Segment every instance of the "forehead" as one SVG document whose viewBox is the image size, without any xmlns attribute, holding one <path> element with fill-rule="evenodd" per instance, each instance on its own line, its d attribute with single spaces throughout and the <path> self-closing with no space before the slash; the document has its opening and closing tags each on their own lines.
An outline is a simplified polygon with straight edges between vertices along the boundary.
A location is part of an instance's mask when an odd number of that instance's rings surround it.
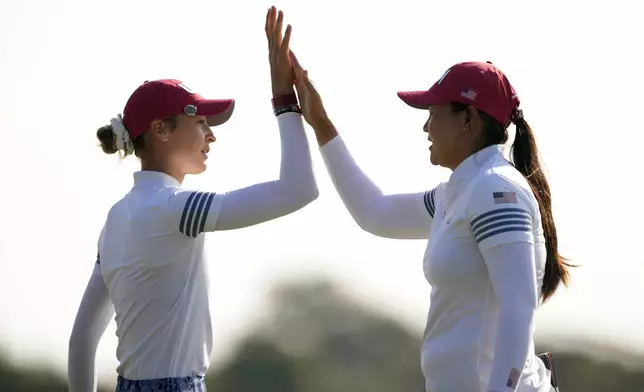
<svg viewBox="0 0 644 392">
<path fill-rule="evenodd" d="M 440 113 L 442 112 L 451 111 L 451 107 L 450 104 L 439 104 L 435 105 L 430 105 L 429 108 L 429 112 L 432 113 Z"/>
<path fill-rule="evenodd" d="M 181 122 L 187 122 L 185 123 L 192 122 L 196 122 L 205 121 L 207 118 L 205 116 L 199 115 L 188 115 L 182 114 L 177 116 Z"/>
</svg>

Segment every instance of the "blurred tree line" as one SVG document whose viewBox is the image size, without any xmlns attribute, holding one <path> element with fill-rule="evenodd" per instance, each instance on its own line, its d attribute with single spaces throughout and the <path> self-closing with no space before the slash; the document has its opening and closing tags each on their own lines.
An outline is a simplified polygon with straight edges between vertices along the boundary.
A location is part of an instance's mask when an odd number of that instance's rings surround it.
<svg viewBox="0 0 644 392">
<path fill-rule="evenodd" d="M 424 392 L 424 383 L 419 367 L 419 355 L 420 337 L 404 328 L 396 321 L 375 313 L 349 300 L 327 282 L 285 285 L 276 290 L 271 298 L 272 315 L 241 342 L 236 352 L 226 364 L 209 372 L 207 378 L 208 392 L 354 392 L 358 391 L 381 392 Z M 644 390 L 644 358 L 634 358 L 635 366 L 625 367 L 615 362 L 593 360 L 581 355 L 556 352 L 557 374 L 561 392 L 636 392 Z M 0 392 L 67 392 L 67 386 L 63 376 L 40 369 L 18 369 L 0 357 Z M 107 392 L 111 389 L 99 388 L 99 392 Z M 601 351 L 601 347 L 595 347 L 595 351 Z"/>
</svg>

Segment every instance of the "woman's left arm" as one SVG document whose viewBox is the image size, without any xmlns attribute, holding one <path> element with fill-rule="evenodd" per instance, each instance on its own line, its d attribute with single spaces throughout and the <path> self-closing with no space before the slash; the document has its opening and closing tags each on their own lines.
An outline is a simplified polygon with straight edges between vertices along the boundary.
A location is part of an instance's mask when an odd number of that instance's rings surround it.
<svg viewBox="0 0 644 392">
<path fill-rule="evenodd" d="M 535 260 L 534 244 L 527 242 L 517 242 L 500 245 L 486 250 L 483 254 L 496 298 L 499 305 L 499 311 L 492 371 L 488 386 L 488 392 L 503 392 L 516 390 L 518 382 L 529 355 L 533 334 L 533 324 L 534 316 L 538 303 L 538 294 L 536 285 Z"/>
<path fill-rule="evenodd" d="M 468 215 L 473 235 L 486 264 L 491 284 L 498 306 L 498 321 L 494 352 L 494 359 L 488 387 L 488 392 L 506 392 L 515 391 L 528 357 L 533 337 L 533 321 L 539 298 L 539 289 L 537 285 L 535 251 L 534 226 L 538 209 L 536 202 L 530 195 L 530 191 L 501 176 L 492 175 L 480 180 L 468 203 Z"/>
</svg>

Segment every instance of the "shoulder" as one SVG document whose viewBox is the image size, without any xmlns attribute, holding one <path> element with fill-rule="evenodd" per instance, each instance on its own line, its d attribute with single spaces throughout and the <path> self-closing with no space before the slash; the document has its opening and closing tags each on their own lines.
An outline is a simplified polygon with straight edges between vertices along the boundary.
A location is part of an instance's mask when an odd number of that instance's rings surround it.
<svg viewBox="0 0 644 392">
<path fill-rule="evenodd" d="M 522 208 L 526 210 L 533 216 L 538 213 L 538 205 L 531 188 L 525 177 L 508 162 L 504 164 L 499 164 L 481 172 L 475 179 L 476 183 L 469 201 L 468 205 L 475 208 L 492 209 Z"/>
<path fill-rule="evenodd" d="M 513 175 L 508 176 L 493 170 L 487 170 L 479 176 L 467 205 L 467 219 L 481 251 L 506 243 L 517 242 L 533 242 L 533 229 L 539 221 L 538 207 L 528 185 L 516 180 Z"/>
</svg>

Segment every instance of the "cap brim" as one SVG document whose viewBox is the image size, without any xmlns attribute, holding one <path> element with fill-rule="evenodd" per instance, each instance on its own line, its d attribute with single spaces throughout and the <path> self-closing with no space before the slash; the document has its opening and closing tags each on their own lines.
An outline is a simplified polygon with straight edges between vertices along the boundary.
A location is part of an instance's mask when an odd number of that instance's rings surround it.
<svg viewBox="0 0 644 392">
<path fill-rule="evenodd" d="M 234 99 L 219 99 L 217 100 L 204 100 L 200 101 L 196 104 L 197 110 L 197 115 L 206 116 L 209 127 L 220 125 L 228 121 L 233 114 L 235 103 Z"/>
<path fill-rule="evenodd" d="M 408 105 L 414 108 L 419 109 L 428 109 L 430 105 L 437 105 L 442 104 L 449 103 L 449 100 L 441 96 L 430 90 L 423 91 L 412 91 L 398 92 L 397 94 L 400 99 Z"/>
</svg>

